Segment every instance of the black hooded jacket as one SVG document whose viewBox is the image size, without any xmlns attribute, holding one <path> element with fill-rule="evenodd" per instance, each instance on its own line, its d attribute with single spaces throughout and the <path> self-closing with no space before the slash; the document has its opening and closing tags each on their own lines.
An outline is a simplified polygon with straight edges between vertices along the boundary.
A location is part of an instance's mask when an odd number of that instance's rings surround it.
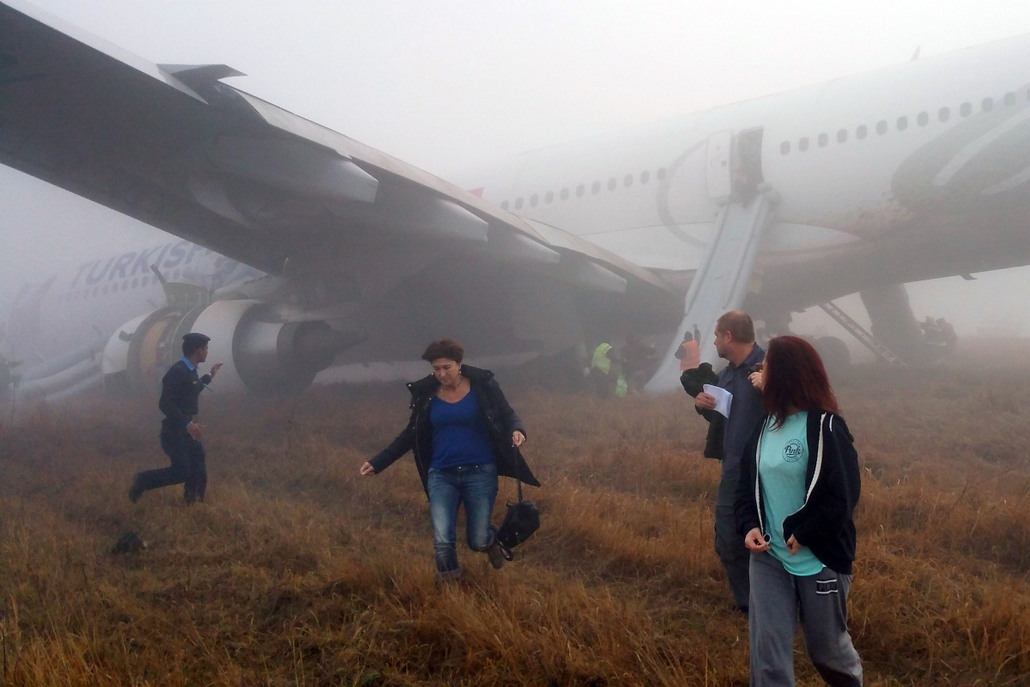
<svg viewBox="0 0 1030 687">
<path fill-rule="evenodd" d="M 493 446 L 498 475 L 516 478 L 527 484 L 539 487 L 540 483 L 532 473 L 517 447 L 512 444 L 512 433 L 517 430 L 526 435 L 523 423 L 507 401 L 491 371 L 462 364 L 461 375 L 468 379 L 478 402 L 479 410 L 486 422 Z M 407 425 L 389 446 L 369 461 L 378 475 L 411 449 L 424 489 L 433 452 L 432 440 L 433 432 L 430 417 L 430 409 L 441 383 L 431 374 L 424 378 L 407 384 L 412 396 L 410 407 L 411 415 Z"/>
<path fill-rule="evenodd" d="M 803 546 L 808 547 L 823 564 L 838 573 L 851 574 L 856 548 L 856 531 L 852 515 L 860 497 L 860 472 L 852 436 L 843 418 L 832 413 L 813 410 L 807 416 L 807 441 L 809 453 L 805 484 L 806 497 L 802 507 L 782 521 L 782 535 L 785 542 L 792 536 Z M 743 539 L 751 529 L 758 527 L 763 533 L 780 523 L 766 523 L 757 463 L 762 439 L 769 416 L 756 429 L 744 451 L 734 508 L 737 531 Z"/>
</svg>

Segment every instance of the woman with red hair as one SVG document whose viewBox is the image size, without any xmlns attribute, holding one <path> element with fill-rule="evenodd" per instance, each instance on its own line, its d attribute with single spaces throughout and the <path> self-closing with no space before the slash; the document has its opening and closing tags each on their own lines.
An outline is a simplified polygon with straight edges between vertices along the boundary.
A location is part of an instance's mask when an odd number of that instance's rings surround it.
<svg viewBox="0 0 1030 687">
<path fill-rule="evenodd" d="M 753 385 L 762 391 L 766 415 L 745 449 L 735 505 L 736 526 L 751 553 L 749 569 L 750 584 L 749 625 L 752 687 L 794 686 L 793 639 L 800 613 L 807 651 L 820 675 L 829 685 L 847 687 L 862 685 L 862 664 L 847 629 L 847 599 L 855 554 L 856 532 L 852 516 L 860 495 L 860 474 L 852 436 L 841 416 L 821 359 L 809 342 L 789 335 L 770 340 L 762 371 L 751 375 Z"/>
</svg>

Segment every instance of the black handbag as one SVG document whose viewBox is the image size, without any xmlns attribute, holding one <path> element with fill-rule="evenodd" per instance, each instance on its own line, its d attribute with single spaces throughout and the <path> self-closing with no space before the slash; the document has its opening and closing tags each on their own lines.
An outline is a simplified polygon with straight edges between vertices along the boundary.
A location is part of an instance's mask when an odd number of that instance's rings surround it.
<svg viewBox="0 0 1030 687">
<path fill-rule="evenodd" d="M 499 543 L 506 559 L 510 561 L 515 557 L 511 549 L 526 540 L 540 528 L 540 515 L 539 510 L 531 500 L 523 500 L 521 482 L 517 479 L 518 501 L 514 503 L 508 501 L 506 514 L 502 523 L 496 534 L 496 539 Z"/>
</svg>

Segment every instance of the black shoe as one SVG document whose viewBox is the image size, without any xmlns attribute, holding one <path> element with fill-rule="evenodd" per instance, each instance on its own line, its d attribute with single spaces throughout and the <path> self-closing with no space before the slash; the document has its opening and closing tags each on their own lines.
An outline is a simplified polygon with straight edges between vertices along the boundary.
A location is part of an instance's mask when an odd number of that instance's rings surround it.
<svg viewBox="0 0 1030 687">
<path fill-rule="evenodd" d="M 138 482 L 138 480 L 134 479 L 129 491 L 128 496 L 131 502 L 137 503 L 145 491 Z"/>
<path fill-rule="evenodd" d="M 490 563 L 494 569 L 501 569 L 504 565 L 506 561 L 506 557 L 499 542 L 495 540 L 493 544 L 486 551 Z"/>
</svg>

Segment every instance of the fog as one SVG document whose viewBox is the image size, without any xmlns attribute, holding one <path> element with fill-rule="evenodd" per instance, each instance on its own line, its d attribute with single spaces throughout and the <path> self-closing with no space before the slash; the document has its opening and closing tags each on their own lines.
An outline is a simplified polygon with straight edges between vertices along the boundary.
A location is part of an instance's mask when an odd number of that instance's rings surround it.
<svg viewBox="0 0 1030 687">
<path fill-rule="evenodd" d="M 441 2 L 336 3 L 329 0 L 203 2 L 199 0 L 39 0 L 34 4 L 131 52 L 157 63 L 225 63 L 249 75 L 229 81 L 238 87 L 441 176 L 478 161 L 903 62 L 918 49 L 923 57 L 1030 31 L 1030 16 L 1021 4 L 999 1 L 869 2 L 838 7 L 824 2 L 632 3 L 572 1 L 503 3 Z M 87 254 L 109 254 L 153 238 L 156 230 L 0 166 L 0 299 L 7 300 L 22 281 L 34 281 Z M 946 316 L 963 336 L 1003 322 L 1021 322 L 1030 312 L 1020 295 L 1030 272 L 1023 268 L 981 275 L 972 283 L 956 277 L 910 287 L 916 317 Z M 843 303 L 860 320 L 864 315 L 856 298 Z M 810 317 L 812 326 L 831 328 L 831 323 Z"/>
</svg>

